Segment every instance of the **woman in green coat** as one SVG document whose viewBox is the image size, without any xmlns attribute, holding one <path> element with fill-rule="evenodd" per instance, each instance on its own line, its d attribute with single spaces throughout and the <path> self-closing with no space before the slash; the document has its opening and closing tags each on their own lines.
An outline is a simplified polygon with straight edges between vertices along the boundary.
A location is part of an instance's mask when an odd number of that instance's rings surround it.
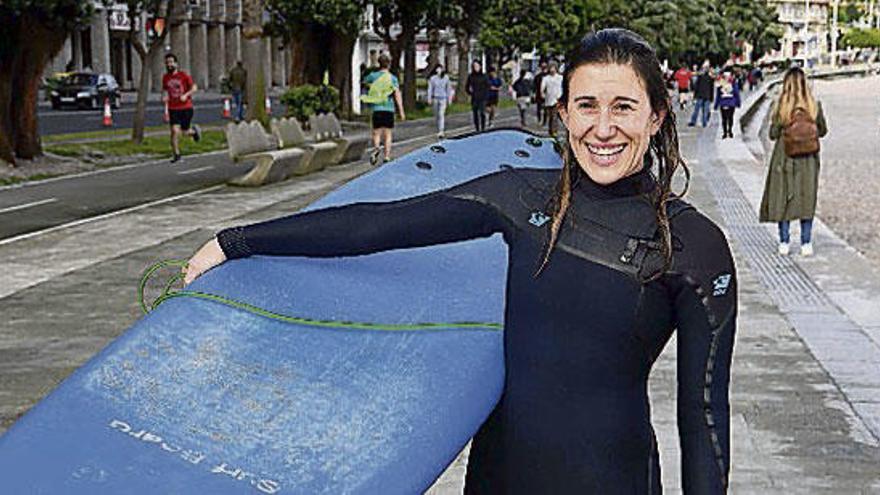
<svg viewBox="0 0 880 495">
<path fill-rule="evenodd" d="M 827 134 L 827 126 L 821 105 L 812 94 L 808 86 L 804 72 L 799 68 L 792 68 L 785 75 L 781 95 L 771 111 L 772 119 L 768 137 L 775 142 L 768 169 L 760 210 L 760 222 L 778 222 L 779 239 L 778 252 L 784 256 L 790 253 L 790 220 L 801 220 L 801 254 L 806 257 L 813 254 L 811 235 L 816 206 L 820 160 L 818 151 L 811 154 L 794 157 L 788 156 L 785 151 L 784 132 L 792 122 L 793 113 L 801 109 L 815 122 L 819 138 Z"/>
</svg>

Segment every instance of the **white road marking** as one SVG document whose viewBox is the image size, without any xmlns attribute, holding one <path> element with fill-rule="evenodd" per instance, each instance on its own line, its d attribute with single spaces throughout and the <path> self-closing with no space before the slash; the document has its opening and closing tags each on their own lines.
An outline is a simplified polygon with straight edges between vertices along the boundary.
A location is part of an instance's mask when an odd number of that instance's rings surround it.
<svg viewBox="0 0 880 495">
<path fill-rule="evenodd" d="M 7 213 L 24 209 L 41 205 L 52 203 L 58 200 L 55 198 L 50 198 L 48 199 L 42 200 L 15 206 L 0 209 L 0 214 Z"/>
<path fill-rule="evenodd" d="M 0 186 L 0 191 L 30 187 L 48 183 L 81 178 L 94 175 L 109 173 L 135 168 L 160 164 L 168 164 L 168 158 L 160 158 L 162 159 L 153 160 L 146 162 L 139 162 L 79 173 L 73 174 L 69 174 L 40 180 L 21 182 L 5 186 Z M 200 157 L 219 155 L 228 153 L 228 149 L 224 149 L 196 155 Z"/>
<path fill-rule="evenodd" d="M 86 218 L 40 230 L 0 240 L 0 246 L 61 230 L 96 221 L 151 207 L 184 198 L 217 190 L 226 187 L 224 184 L 214 186 L 150 202 L 96 216 Z"/>
<path fill-rule="evenodd" d="M 184 175 L 196 173 L 207 170 L 213 169 L 215 167 L 211 166 L 203 166 L 205 167 L 201 167 L 193 169 L 177 172 L 178 175 Z"/>
</svg>

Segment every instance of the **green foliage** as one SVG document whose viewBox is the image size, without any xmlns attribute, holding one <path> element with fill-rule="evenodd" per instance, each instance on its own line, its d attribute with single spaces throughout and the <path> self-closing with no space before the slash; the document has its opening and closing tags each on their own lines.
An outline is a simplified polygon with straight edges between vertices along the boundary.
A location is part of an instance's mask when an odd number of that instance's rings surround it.
<svg viewBox="0 0 880 495">
<path fill-rule="evenodd" d="M 880 47 L 880 29 L 852 29 L 844 35 L 842 42 L 844 46 L 849 46 L 859 48 L 873 48 Z"/>
<path fill-rule="evenodd" d="M 581 31 L 578 17 L 573 7 L 573 3 L 562 0 L 550 0 L 539 2 L 532 0 L 496 0 L 490 4 L 483 14 L 479 40 L 482 46 L 500 54 L 503 62 L 513 57 L 516 52 L 529 52 L 536 48 L 543 53 L 563 54 L 569 47 L 566 41 L 574 37 Z"/>
<path fill-rule="evenodd" d="M 312 23 L 329 27 L 339 32 L 359 33 L 363 26 L 363 14 L 367 2 L 363 0 L 267 0 L 265 6 L 270 15 L 270 21 L 267 27 L 267 32 L 282 37 L 288 41 L 295 35 L 300 26 L 308 23 Z"/>
<path fill-rule="evenodd" d="M 737 41 L 747 41 L 754 46 L 753 57 L 757 58 L 770 49 L 776 48 L 783 33 L 782 29 L 778 22 L 778 15 L 774 6 L 758 0 L 726 0 L 720 4 L 720 10 L 725 22 L 731 43 L 735 45 Z"/>
<path fill-rule="evenodd" d="M 340 103 L 340 96 L 339 92 L 335 87 L 327 85 L 318 86 L 312 85 L 303 85 L 289 89 L 281 98 L 282 103 L 286 104 L 288 117 L 294 117 L 301 122 L 308 122 L 308 116 L 318 113 L 328 113 L 337 111 Z"/>
</svg>

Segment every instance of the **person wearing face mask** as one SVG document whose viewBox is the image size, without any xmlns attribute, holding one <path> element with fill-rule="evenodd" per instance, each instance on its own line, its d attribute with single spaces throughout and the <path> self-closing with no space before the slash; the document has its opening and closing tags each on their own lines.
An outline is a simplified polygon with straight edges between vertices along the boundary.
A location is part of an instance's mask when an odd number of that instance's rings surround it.
<svg viewBox="0 0 880 495">
<path fill-rule="evenodd" d="M 165 93 L 163 100 L 168 107 L 171 130 L 172 163 L 179 161 L 181 157 L 179 146 L 179 138 L 182 133 L 191 136 L 194 141 L 198 142 L 202 134 L 198 125 L 191 125 L 194 112 L 192 96 L 198 89 L 191 76 L 187 73 L 179 69 L 177 57 L 169 52 L 165 57 L 166 73 L 163 77 L 162 86 Z"/>
<path fill-rule="evenodd" d="M 686 495 L 725 494 L 730 463 L 728 387 L 737 312 L 737 276 L 726 238 L 714 223 L 671 192 L 672 176 L 685 165 L 679 151 L 675 118 L 655 50 L 642 38 L 628 30 L 610 29 L 588 34 L 568 55 L 561 93 L 555 108 L 568 131 L 561 153 L 562 169 L 506 169 L 429 194 L 387 203 L 357 203 L 223 230 L 194 254 L 185 270 L 185 283 L 226 260 L 255 255 L 294 256 L 349 256 L 501 235 L 509 247 L 504 328 L 505 382 L 502 397 L 473 440 L 466 476 L 465 494 L 523 493 L 654 494 L 661 492 L 658 449 L 651 423 L 647 381 L 654 362 L 675 331 L 678 350 L 678 413 L 683 491 Z"/>
<path fill-rule="evenodd" d="M 450 80 L 442 65 L 438 64 L 428 82 L 427 99 L 432 106 L 438 131 L 438 139 L 444 139 L 445 135 L 445 113 L 447 106 L 451 99 L 452 95 L 452 89 Z"/>
</svg>

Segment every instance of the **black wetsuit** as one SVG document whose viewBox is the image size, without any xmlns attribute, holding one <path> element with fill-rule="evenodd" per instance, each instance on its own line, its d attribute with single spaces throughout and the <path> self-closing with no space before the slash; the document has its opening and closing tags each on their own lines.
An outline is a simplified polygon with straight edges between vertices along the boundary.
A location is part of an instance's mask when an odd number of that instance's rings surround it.
<svg viewBox="0 0 880 495">
<path fill-rule="evenodd" d="M 573 189 L 572 202 L 550 262 L 536 278 L 551 223 L 543 211 L 552 196 L 559 171 L 522 169 L 488 175 L 443 191 L 390 203 L 363 203 L 305 213 L 250 226 L 227 229 L 217 236 L 229 259 L 253 254 L 323 256 L 359 255 L 389 249 L 427 245 L 502 234 L 509 247 L 505 324 L 506 383 L 502 399 L 476 436 L 469 459 L 465 493 L 580 494 L 658 494 L 661 489 L 656 442 L 650 421 L 647 381 L 652 365 L 677 327 L 678 422 L 682 455 L 682 487 L 686 494 L 724 493 L 729 465 L 728 381 L 736 315 L 736 281 L 733 263 L 725 237 L 710 220 L 678 200 L 670 209 L 675 254 L 672 268 L 658 280 L 642 283 L 662 265 L 654 240 L 657 222 L 651 205 L 642 193 L 654 185 L 646 171 L 602 187 L 582 175 Z"/>
</svg>

